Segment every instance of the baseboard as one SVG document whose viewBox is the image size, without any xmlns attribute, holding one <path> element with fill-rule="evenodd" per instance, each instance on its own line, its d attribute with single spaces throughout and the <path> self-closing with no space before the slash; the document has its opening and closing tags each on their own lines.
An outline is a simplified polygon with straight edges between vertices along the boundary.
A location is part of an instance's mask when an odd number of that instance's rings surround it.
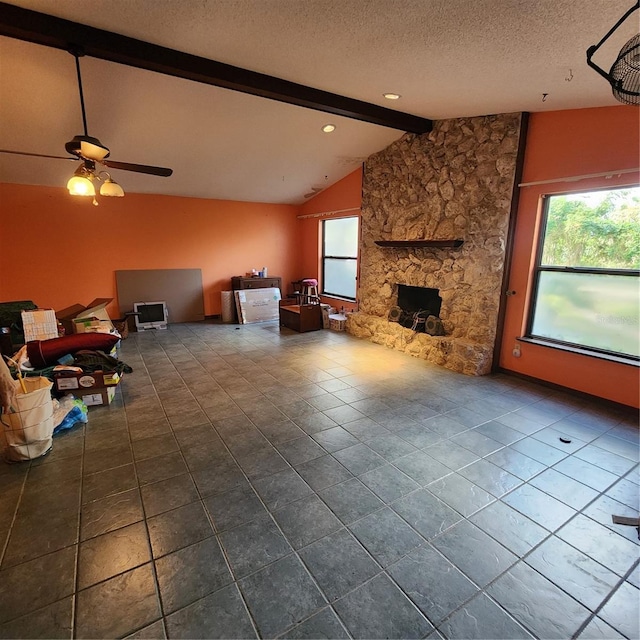
<svg viewBox="0 0 640 640">
<path fill-rule="evenodd" d="M 555 383 L 517 372 L 500 367 L 498 367 L 496 372 L 501 373 L 546 387 L 557 391 L 561 391 L 567 393 L 576 397 L 592 401 L 597 401 L 607 407 L 628 412 L 632 412 L 637 416 L 638 409 L 632 406 L 617 402 Z"/>
</svg>

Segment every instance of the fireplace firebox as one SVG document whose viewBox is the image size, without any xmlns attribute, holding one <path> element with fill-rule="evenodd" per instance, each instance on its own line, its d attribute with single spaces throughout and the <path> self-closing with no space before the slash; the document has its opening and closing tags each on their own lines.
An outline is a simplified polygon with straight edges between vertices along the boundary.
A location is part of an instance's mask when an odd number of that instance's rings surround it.
<svg viewBox="0 0 640 640">
<path fill-rule="evenodd" d="M 424 287 L 420 287 L 397 284 L 397 304 L 405 313 L 412 314 L 418 312 L 428 312 L 428 315 L 439 317 L 442 301 L 438 289 Z"/>
<path fill-rule="evenodd" d="M 433 335 L 444 335 L 444 330 L 439 316 L 442 300 L 437 289 L 397 284 L 397 306 L 390 310 L 389 319 L 417 332 L 424 332 Z"/>
</svg>

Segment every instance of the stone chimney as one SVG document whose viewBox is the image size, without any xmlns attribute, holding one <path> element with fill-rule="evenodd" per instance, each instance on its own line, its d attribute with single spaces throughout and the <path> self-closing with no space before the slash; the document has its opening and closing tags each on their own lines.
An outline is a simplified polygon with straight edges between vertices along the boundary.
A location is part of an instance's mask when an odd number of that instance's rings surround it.
<svg viewBox="0 0 640 640">
<path fill-rule="evenodd" d="M 435 121 L 433 131 L 424 135 L 407 134 L 384 150 L 368 158 L 364 167 L 360 252 L 359 311 L 350 316 L 346 329 L 351 333 L 428 360 L 456 371 L 474 375 L 487 374 L 491 369 L 505 259 L 505 248 L 515 180 L 522 115 L 518 113 Z M 438 289 L 442 298 L 440 315 L 445 331 L 444 337 L 419 334 L 388 321 L 388 312 L 397 303 L 397 284 Z M 409 246 L 379 247 L 375 241 L 431 241 L 464 240 L 460 247 Z"/>
</svg>

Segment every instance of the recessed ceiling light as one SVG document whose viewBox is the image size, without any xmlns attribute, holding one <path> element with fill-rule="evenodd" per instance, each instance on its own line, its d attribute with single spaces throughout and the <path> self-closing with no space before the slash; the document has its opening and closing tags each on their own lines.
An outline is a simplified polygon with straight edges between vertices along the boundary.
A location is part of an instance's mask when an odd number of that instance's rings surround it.
<svg viewBox="0 0 640 640">
<path fill-rule="evenodd" d="M 385 93 L 384 92 L 383 97 L 389 100 L 397 100 L 401 98 L 401 95 L 396 93 Z"/>
<path fill-rule="evenodd" d="M 328 133 L 333 132 L 336 128 L 337 127 L 333 124 L 326 124 L 322 127 L 322 131 L 326 133 Z"/>
</svg>

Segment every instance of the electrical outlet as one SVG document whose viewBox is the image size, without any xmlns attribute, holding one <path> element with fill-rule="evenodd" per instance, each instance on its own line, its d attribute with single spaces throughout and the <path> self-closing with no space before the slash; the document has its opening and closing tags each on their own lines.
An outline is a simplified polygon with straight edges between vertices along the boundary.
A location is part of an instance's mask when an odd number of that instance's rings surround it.
<svg viewBox="0 0 640 640">
<path fill-rule="evenodd" d="M 518 344 L 517 342 L 514 346 L 512 353 L 514 357 L 519 358 L 521 355 L 521 351 L 519 342 Z"/>
</svg>

